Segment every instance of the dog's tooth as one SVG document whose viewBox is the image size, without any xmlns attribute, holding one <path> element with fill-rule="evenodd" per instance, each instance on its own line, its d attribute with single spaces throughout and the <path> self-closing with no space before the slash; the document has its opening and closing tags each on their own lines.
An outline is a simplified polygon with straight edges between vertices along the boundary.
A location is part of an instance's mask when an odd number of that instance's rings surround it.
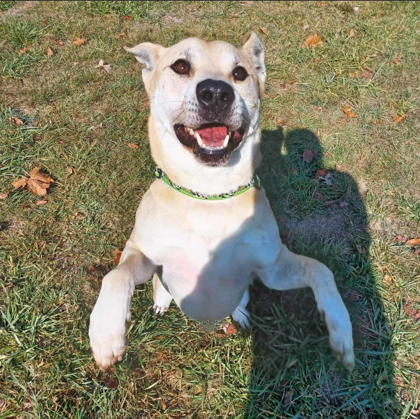
<svg viewBox="0 0 420 419">
<path fill-rule="evenodd" d="M 223 148 L 226 148 L 228 145 L 230 137 L 228 134 L 225 138 L 223 145 Z"/>
<path fill-rule="evenodd" d="M 198 143 L 200 147 L 206 148 L 206 147 L 199 134 L 197 133 L 194 134 L 194 135 L 197 140 Z"/>
<path fill-rule="evenodd" d="M 195 133 L 193 129 L 189 128 L 187 129 L 189 134 L 193 136 L 194 136 Z"/>
</svg>

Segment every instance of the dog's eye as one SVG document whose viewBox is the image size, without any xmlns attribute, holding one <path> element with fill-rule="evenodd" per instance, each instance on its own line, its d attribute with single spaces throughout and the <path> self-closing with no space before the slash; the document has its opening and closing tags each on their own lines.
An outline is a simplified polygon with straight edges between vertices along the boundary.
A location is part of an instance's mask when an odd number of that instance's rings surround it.
<svg viewBox="0 0 420 419">
<path fill-rule="evenodd" d="M 246 69 L 240 66 L 239 66 L 235 68 L 232 73 L 235 80 L 240 81 L 244 81 L 248 76 Z"/>
<path fill-rule="evenodd" d="M 175 73 L 183 75 L 188 75 L 190 71 L 191 68 L 189 63 L 188 62 L 188 61 L 182 59 L 178 59 L 171 67 L 172 69 Z"/>
</svg>

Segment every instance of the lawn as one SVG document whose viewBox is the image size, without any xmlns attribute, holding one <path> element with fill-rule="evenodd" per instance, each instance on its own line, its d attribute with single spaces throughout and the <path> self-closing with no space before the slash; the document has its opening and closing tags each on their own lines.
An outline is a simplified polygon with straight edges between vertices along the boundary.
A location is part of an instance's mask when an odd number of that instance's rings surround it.
<svg viewBox="0 0 420 419">
<path fill-rule="evenodd" d="M 0 9 L 0 418 L 347 418 L 418 418 L 420 414 L 420 249 L 406 240 L 420 238 L 420 89 L 420 4 L 415 2 L 137 2 L 2 2 Z M 293 251 L 320 259 L 331 268 L 352 318 L 357 362 L 352 374 L 345 371 L 330 352 L 326 328 L 318 315 L 311 290 L 271 292 L 257 282 L 251 291 L 252 330 L 226 334 L 217 324 L 214 332 L 185 317 L 175 305 L 161 318 L 153 315 L 151 283 L 137 287 L 134 295 L 126 356 L 112 370 L 102 374 L 93 362 L 87 334 L 89 318 L 104 274 L 114 266 L 115 251 L 122 248 L 132 229 L 137 206 L 155 175 L 147 138 L 148 100 L 141 81 L 141 66 L 121 48 L 147 40 L 168 46 L 188 36 L 226 40 L 237 46 L 248 29 L 256 31 L 265 44 L 268 79 L 262 107 L 263 161 L 258 171 L 279 224 L 283 240 Z M 14 189 L 11 184 L 38 166 L 53 179 L 47 195 L 38 196 L 25 189 Z M 320 35 L 322 43 L 301 48 L 308 35 Z M 101 59 L 111 64 L 111 72 L 96 67 Z"/>
</svg>

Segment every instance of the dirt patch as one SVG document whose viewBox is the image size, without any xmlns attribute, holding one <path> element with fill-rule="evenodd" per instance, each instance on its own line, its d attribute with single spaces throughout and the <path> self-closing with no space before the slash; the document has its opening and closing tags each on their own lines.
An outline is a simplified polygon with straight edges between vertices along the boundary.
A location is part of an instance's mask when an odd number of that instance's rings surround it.
<svg viewBox="0 0 420 419">
<path fill-rule="evenodd" d="M 24 1 L 26 2 L 21 2 L 16 5 L 15 7 L 11 8 L 0 14 L 0 18 L 19 16 L 24 14 L 29 10 L 33 8 L 38 2 L 39 1 Z"/>
</svg>

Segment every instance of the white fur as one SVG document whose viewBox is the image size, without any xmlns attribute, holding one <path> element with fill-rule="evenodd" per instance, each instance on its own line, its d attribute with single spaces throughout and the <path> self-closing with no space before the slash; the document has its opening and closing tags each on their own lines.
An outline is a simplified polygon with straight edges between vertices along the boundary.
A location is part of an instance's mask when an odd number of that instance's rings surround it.
<svg viewBox="0 0 420 419">
<path fill-rule="evenodd" d="M 184 195 L 172 189 L 161 180 L 156 180 L 145 194 L 137 211 L 134 229 L 122 255 L 120 265 L 106 276 L 97 302 L 92 313 L 89 334 L 95 360 L 101 368 L 107 368 L 122 357 L 125 343 L 125 321 L 129 316 L 130 299 L 135 285 L 146 282 L 155 272 L 154 285 L 155 312 L 162 313 L 168 308 L 172 299 L 190 317 L 203 320 L 217 320 L 233 314 L 234 319 L 244 326 L 249 325 L 249 313 L 245 310 L 249 297 L 247 290 L 253 275 L 257 274 L 268 287 L 280 290 L 310 286 L 313 290 L 320 312 L 324 314 L 329 331 L 331 345 L 338 358 L 351 370 L 354 365 L 352 331 L 349 316 L 335 285 L 332 273 L 323 265 L 315 260 L 291 253 L 281 242 L 277 226 L 264 191 L 254 188 L 236 197 L 220 201 L 200 201 Z M 144 43 L 129 49 L 146 67 L 143 77 L 151 103 L 149 134 L 153 158 L 173 182 L 201 193 L 214 194 L 228 192 L 249 182 L 260 160 L 259 106 L 265 79 L 264 55 L 261 42 L 254 33 L 246 37 L 242 48 L 238 49 L 224 42 L 206 42 L 193 37 L 169 48 Z M 195 94 L 197 83 L 208 78 L 223 80 L 231 85 L 235 92 L 235 99 L 229 121 L 230 126 L 239 127 L 244 117 L 248 122 L 248 129 L 243 141 L 226 165 L 215 167 L 206 166 L 179 142 L 172 127 L 176 123 L 199 127 Z M 193 73 L 188 77 L 176 75 L 169 66 L 180 57 L 189 59 L 193 65 Z M 243 82 L 235 82 L 231 76 L 232 68 L 239 63 L 246 68 L 250 76 Z"/>
</svg>

